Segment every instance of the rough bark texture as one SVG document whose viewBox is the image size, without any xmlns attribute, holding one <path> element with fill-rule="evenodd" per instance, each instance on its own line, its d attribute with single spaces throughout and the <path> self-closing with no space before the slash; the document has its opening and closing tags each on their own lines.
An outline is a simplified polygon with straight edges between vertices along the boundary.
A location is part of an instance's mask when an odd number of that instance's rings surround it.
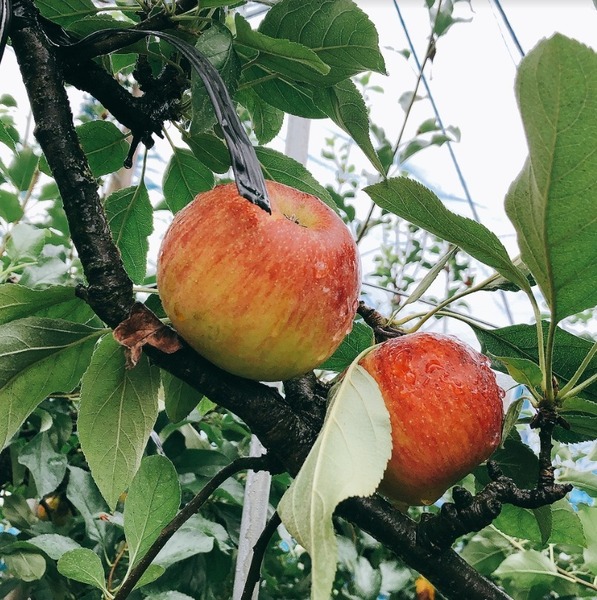
<svg viewBox="0 0 597 600">
<path fill-rule="evenodd" d="M 32 0 L 14 0 L 15 17 L 11 34 L 12 42 L 29 96 L 36 124 L 35 135 L 47 159 L 61 193 L 73 240 L 84 268 L 87 284 L 85 297 L 94 310 L 109 326 L 114 327 L 127 318 L 134 302 L 131 283 L 124 269 L 117 249 L 112 240 L 95 182 L 77 138 L 64 85 L 64 64 L 55 48 L 49 44 L 40 27 Z M 166 354 L 149 347 L 147 352 L 154 363 L 185 381 L 244 420 L 272 455 L 293 475 L 298 471 L 315 439 L 322 420 L 321 393 L 313 379 L 289 383 L 289 399 L 284 399 L 272 388 L 227 374 L 204 360 L 187 346 L 174 354 Z M 454 599 L 485 600 L 510 598 L 505 593 L 479 574 L 453 551 L 433 552 L 417 542 L 416 525 L 411 519 L 395 510 L 380 497 L 349 499 L 339 507 L 339 514 L 371 534 L 392 550 L 409 565 L 429 579 L 443 594 Z M 110 50 L 109 40 L 94 48 L 96 52 Z"/>
</svg>

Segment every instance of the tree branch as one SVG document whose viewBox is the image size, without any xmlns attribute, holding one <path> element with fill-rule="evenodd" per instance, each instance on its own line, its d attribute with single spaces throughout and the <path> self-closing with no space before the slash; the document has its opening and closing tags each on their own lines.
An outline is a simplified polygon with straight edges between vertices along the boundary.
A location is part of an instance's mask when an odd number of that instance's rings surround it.
<svg viewBox="0 0 597 600">
<path fill-rule="evenodd" d="M 131 283 L 122 265 L 118 251 L 112 240 L 95 183 L 77 138 L 63 83 L 63 70 L 54 50 L 48 43 L 37 20 L 37 14 L 31 0 L 15 0 L 15 20 L 11 36 L 36 123 L 35 135 L 46 156 L 61 193 L 73 240 L 79 254 L 88 283 L 86 298 L 93 309 L 109 326 L 115 327 L 128 317 L 134 302 Z M 272 455 L 292 474 L 296 474 L 317 436 L 318 426 L 306 419 L 272 388 L 230 375 L 212 365 L 186 346 L 175 354 L 166 354 L 147 346 L 146 352 L 154 363 L 178 377 L 243 419 Z M 448 596 L 473 600 L 507 599 L 506 595 L 452 551 L 436 554 L 417 543 L 415 523 L 379 498 L 351 498 L 339 507 L 340 514 L 368 532 L 435 584 L 438 589 Z"/>
</svg>

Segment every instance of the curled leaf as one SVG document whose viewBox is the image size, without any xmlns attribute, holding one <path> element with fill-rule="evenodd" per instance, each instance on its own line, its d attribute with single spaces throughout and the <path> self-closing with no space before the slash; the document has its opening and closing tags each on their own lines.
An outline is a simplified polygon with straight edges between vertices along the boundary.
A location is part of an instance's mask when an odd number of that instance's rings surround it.
<svg viewBox="0 0 597 600">
<path fill-rule="evenodd" d="M 143 346 L 147 344 L 169 354 L 173 353 L 182 348 L 182 344 L 176 332 L 161 322 L 159 318 L 142 303 L 136 302 L 131 310 L 130 316 L 116 327 L 113 333 L 115 340 L 126 348 L 126 363 L 128 369 L 133 368 L 138 362 L 142 354 Z"/>
<path fill-rule="evenodd" d="M 355 358 L 342 380 L 332 391 L 332 398 L 323 427 L 300 472 L 283 497 L 278 507 L 282 521 L 289 531 L 310 554 L 313 566 L 312 577 L 312 598 L 326 600 L 330 598 L 337 560 L 337 546 L 332 523 L 333 512 L 339 503 L 352 496 L 367 496 L 373 494 L 379 485 L 391 454 L 392 444 L 389 416 L 380 390 L 376 382 L 358 362 L 369 349 Z"/>
</svg>

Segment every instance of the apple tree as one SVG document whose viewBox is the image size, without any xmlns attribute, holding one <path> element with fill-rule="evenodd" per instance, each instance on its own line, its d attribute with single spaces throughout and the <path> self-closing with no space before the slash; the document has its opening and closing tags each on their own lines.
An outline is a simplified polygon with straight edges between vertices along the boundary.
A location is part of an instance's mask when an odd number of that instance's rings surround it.
<svg viewBox="0 0 597 600">
<path fill-rule="evenodd" d="M 427 121 L 414 140 L 391 139 L 380 125 L 370 123 L 366 101 L 369 74 L 386 72 L 375 26 L 353 0 L 284 0 L 249 3 L 242 0 L 3 0 L 0 4 L 0 54 L 15 53 L 35 124 L 34 143 L 14 122 L 18 107 L 5 76 L 0 97 L 0 399 L 1 474 L 0 593 L 6 598 L 167 599 L 231 598 L 247 472 L 270 471 L 269 518 L 255 546 L 242 597 L 277 598 L 426 598 L 438 591 L 445 597 L 475 599 L 594 597 L 597 592 L 597 477 L 592 471 L 597 433 L 597 344 L 584 327 L 597 303 L 597 163 L 594 132 L 597 109 L 597 55 L 584 45 L 558 34 L 540 43 L 520 64 L 515 88 L 528 143 L 528 160 L 506 196 L 506 212 L 517 233 L 520 256 L 512 259 L 489 227 L 451 212 L 431 190 L 401 172 L 401 163 L 427 145 L 444 143 L 451 137 Z M 362 300 L 352 329 L 331 357 L 312 372 L 274 386 L 228 374 L 195 352 L 170 328 L 157 290 L 152 236 L 199 193 L 233 180 L 240 194 L 259 211 L 268 207 L 264 178 L 316 195 L 343 217 L 358 243 L 382 230 L 408 230 L 411 242 L 428 235 L 434 245 L 393 254 L 381 243 L 374 272 L 364 276 L 405 297 L 388 315 Z M 499 448 L 432 507 L 406 507 L 375 493 L 391 450 L 389 423 L 380 393 L 362 373 L 359 361 L 374 345 L 427 328 L 437 319 L 459 319 L 469 325 L 494 369 L 509 374 L 525 393 L 506 407 Z M 332 120 L 369 159 L 371 174 L 323 186 L 299 163 L 268 146 L 281 129 L 286 115 Z M 475 294 L 519 294 L 532 308 L 534 321 L 496 329 L 454 306 Z M 455 21 L 452 2 L 427 0 L 431 21 L 430 49 Z M 347 150 L 332 140 L 323 155 L 347 173 L 354 172 Z M 435 279 L 450 272 L 447 297 L 425 304 Z M 458 421 L 436 410 L 431 419 L 447 437 Z M 485 279 L 461 276 L 477 263 L 492 271 Z M 67 92 L 76 88 L 87 95 L 74 113 Z M 261 457 L 248 454 L 252 434 L 268 449 Z M 357 216 L 355 204 L 366 196 L 372 204 L 368 217 Z M 246 6 L 264 8 L 262 21 L 246 19 Z M 171 144 L 169 152 L 151 152 L 159 137 Z M 425 445 L 422 431 L 420 452 L 431 457 L 438 449 Z M 416 89 L 405 101 L 406 115 L 417 97 Z M 424 412 L 426 389 L 418 390 Z"/>
</svg>

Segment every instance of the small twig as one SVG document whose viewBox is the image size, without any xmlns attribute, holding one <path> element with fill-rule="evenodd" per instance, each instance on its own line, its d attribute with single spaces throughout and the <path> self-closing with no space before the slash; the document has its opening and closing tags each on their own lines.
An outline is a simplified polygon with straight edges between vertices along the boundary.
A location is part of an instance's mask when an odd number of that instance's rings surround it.
<svg viewBox="0 0 597 600">
<path fill-rule="evenodd" d="M 438 515 L 423 514 L 417 530 L 417 538 L 424 545 L 435 551 L 440 552 L 450 547 L 459 536 L 474 531 L 478 531 L 491 523 L 501 512 L 504 503 L 523 508 L 533 509 L 552 504 L 561 499 L 573 489 L 571 484 L 564 485 L 555 483 L 554 470 L 551 460 L 552 436 L 553 429 L 560 419 L 556 413 L 549 409 L 540 409 L 530 427 L 540 428 L 539 471 L 536 488 L 530 490 L 519 488 L 512 479 L 504 475 L 495 462 L 489 461 L 487 468 L 491 481 L 480 493 L 473 497 L 468 491 L 459 486 L 453 487 L 453 502 L 443 504 Z"/>
<path fill-rule="evenodd" d="M 189 518 L 194 515 L 220 485 L 231 476 L 240 471 L 249 469 L 257 471 L 270 469 L 272 464 L 268 456 L 259 457 L 240 457 L 219 471 L 177 514 L 162 530 L 156 540 L 137 564 L 131 571 L 114 597 L 114 600 L 124 600 L 133 590 L 139 580 L 153 560 L 168 541 Z"/>
<path fill-rule="evenodd" d="M 261 565 L 262 565 L 264 555 L 271 539 L 281 521 L 279 514 L 275 512 L 267 523 L 260 536 L 254 546 L 253 551 L 253 555 L 242 595 L 240 600 L 251 600 L 255 587 L 259 583 Z"/>
</svg>

